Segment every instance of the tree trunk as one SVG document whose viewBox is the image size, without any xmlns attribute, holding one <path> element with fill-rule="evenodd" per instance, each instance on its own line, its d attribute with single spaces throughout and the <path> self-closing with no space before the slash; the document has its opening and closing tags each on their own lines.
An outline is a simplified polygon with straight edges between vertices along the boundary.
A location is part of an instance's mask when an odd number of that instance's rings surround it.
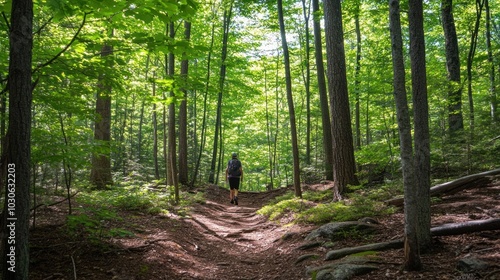
<svg viewBox="0 0 500 280">
<path fill-rule="evenodd" d="M 406 89 L 402 35 L 400 17 L 400 11 L 399 0 L 389 0 L 390 22 L 390 26 L 392 46 L 393 73 L 394 79 L 393 83 L 400 142 L 400 150 L 403 174 L 404 196 L 407 202 L 405 205 L 405 234 L 404 238 L 405 254 L 405 267 L 421 267 L 421 262 L 419 252 L 416 226 L 418 223 L 418 208 L 416 196 L 416 185 L 414 173 L 414 162 L 411 131 L 411 126 Z"/>
<path fill-rule="evenodd" d="M 320 19 L 315 17 L 313 23 L 315 51 L 315 56 L 318 84 L 318 89 L 320 101 L 321 115 L 323 133 L 323 145 L 325 177 L 326 180 L 333 180 L 333 161 L 332 138 L 331 129 L 330 112 L 328 104 L 328 99 L 323 58 Z M 313 0 L 312 4 L 313 6 L 313 15 L 316 15 L 319 11 L 319 0 Z"/>
<path fill-rule="evenodd" d="M 417 228 L 419 247 L 424 250 L 428 249 L 431 244 L 430 225 L 430 197 L 429 193 L 430 185 L 430 149 L 429 122 L 426 73 L 425 46 L 423 23 L 423 5 L 422 0 L 410 0 L 409 5 L 410 56 L 411 62 L 412 91 L 414 118 L 414 124 L 415 170 L 416 186 L 417 190 L 416 197 L 418 208 L 418 221 Z M 419 269 L 419 267 L 410 265 L 405 268 L 409 270 Z"/>
<path fill-rule="evenodd" d="M 496 94 L 495 71 L 495 61 L 493 55 L 492 47 L 491 42 L 491 14 L 489 6 L 489 0 L 485 0 L 486 25 L 486 37 L 488 58 L 488 62 L 490 65 L 489 75 L 490 81 L 490 115 L 491 119 L 495 124 L 498 120 L 498 116 L 497 111 L 498 106 Z"/>
<path fill-rule="evenodd" d="M 310 83 L 311 79 L 310 68 L 310 32 L 309 27 L 310 9 L 310 5 L 306 8 L 306 0 L 302 0 L 302 4 L 304 20 L 305 38 L 305 66 L 306 74 L 304 78 L 305 91 L 306 97 L 306 151 L 305 160 L 307 165 L 311 165 L 311 120 L 310 97 Z"/>
<path fill-rule="evenodd" d="M 361 80 L 360 82 L 361 60 L 361 36 L 359 16 L 360 12 L 360 7 L 361 3 L 357 2 L 357 7 L 355 8 L 356 12 L 354 16 L 355 20 L 356 40 L 356 55 L 355 78 L 355 86 L 354 90 L 355 96 L 355 146 L 357 150 L 361 149 L 361 140 L 360 107 L 360 94 L 361 96 L 360 88 Z"/>
<path fill-rule="evenodd" d="M 10 44 L 9 53 L 9 74 L 8 78 L 9 96 L 9 114 L 8 131 L 6 137 L 6 145 L 1 158 L 0 183 L 6 189 L 5 196 L 2 221 L 2 279 L 29 279 L 29 233 L 30 211 L 30 168 L 31 152 L 30 141 L 31 137 L 32 103 L 32 51 L 33 39 L 32 35 L 33 17 L 33 2 L 29 0 L 12 1 L 9 40 Z"/>
<path fill-rule="evenodd" d="M 444 32 L 446 56 L 446 63 L 448 75 L 448 121 L 450 136 L 453 137 L 455 132 L 463 130 L 462 101 L 462 88 L 460 74 L 460 66 L 459 49 L 455 25 L 453 13 L 453 7 L 452 0 L 442 0 L 441 5 L 441 12 L 442 24 Z"/>
<path fill-rule="evenodd" d="M 280 29 L 284 60 L 287 100 L 289 111 L 289 118 L 291 134 L 292 145 L 293 167 L 293 183 L 295 191 L 295 196 L 302 197 L 302 192 L 300 182 L 300 173 L 299 154 L 297 134 L 296 126 L 295 113 L 292 91 L 292 85 L 288 46 L 286 39 L 286 33 L 284 24 L 283 9 L 282 0 L 277 0 L 278 8 L 278 17 Z"/>
<path fill-rule="evenodd" d="M 493 219 L 481 220 L 477 220 L 464 222 L 444 224 L 433 228 L 432 227 L 431 232 L 432 236 L 441 236 L 458 235 L 477 232 L 481 231 L 496 230 L 500 230 L 500 218 L 491 218 Z"/>
<path fill-rule="evenodd" d="M 474 110 L 474 106 L 472 88 L 472 66 L 475 53 L 477 45 L 481 15 L 485 0 L 476 0 L 476 19 L 474 27 L 472 31 L 469 50 L 467 60 L 467 79 L 468 93 L 469 111 L 470 131 L 471 141 L 474 134 L 475 124 Z"/>
<path fill-rule="evenodd" d="M 180 201 L 178 181 L 178 172 L 176 158 L 177 157 L 176 150 L 176 131 L 175 98 L 175 94 L 172 89 L 169 94 L 173 101 L 169 104 L 168 113 L 169 111 L 168 124 L 168 151 L 167 174 L 167 181 L 169 185 L 174 186 L 174 200 L 177 205 Z M 167 67 L 168 65 L 167 75 L 170 79 L 174 79 L 175 65 L 175 57 L 173 53 L 169 53 Z M 169 25 L 169 35 L 170 39 L 174 40 L 175 36 L 175 26 L 173 20 Z"/>
<path fill-rule="evenodd" d="M 96 103 L 96 114 L 99 118 L 95 121 L 94 134 L 94 138 L 102 148 L 101 153 L 92 155 L 92 166 L 90 178 L 92 184 L 99 189 L 103 189 L 108 185 L 112 184 L 110 152 L 111 126 L 111 82 L 105 73 L 101 73 L 99 77 L 98 89 Z M 113 54 L 113 50 L 112 46 L 104 45 L 101 50 L 101 57 L 104 59 Z M 112 64 L 106 62 L 107 68 L 111 68 Z"/>
<path fill-rule="evenodd" d="M 179 112 L 179 183 L 183 185 L 188 185 L 188 155 L 187 132 L 187 94 L 188 72 L 189 62 L 185 57 L 181 62 L 181 68 L 180 73 L 183 85 L 182 90 L 184 94 L 184 98 L 181 102 Z M 184 24 L 185 30 L 185 39 L 188 43 L 190 39 L 191 23 L 186 21 Z"/>
<path fill-rule="evenodd" d="M 480 187 L 485 186 L 491 183 L 493 179 L 490 177 L 498 176 L 500 173 L 500 169 L 496 169 L 490 171 L 469 175 L 452 181 L 437 185 L 431 188 L 430 189 L 430 196 L 438 196 L 446 194 L 453 194 L 465 189 L 472 188 L 476 188 Z M 397 198 L 386 201 L 386 204 L 396 206 L 401 206 L 404 202 L 404 198 Z"/>
<path fill-rule="evenodd" d="M 157 117 L 156 104 L 154 101 L 153 103 L 152 117 L 153 127 L 153 158 L 155 177 L 156 181 L 160 179 L 159 163 L 158 158 L 158 124 Z M 153 98 L 156 94 L 156 81 L 155 83 L 156 75 L 154 71 L 153 78 L 152 92 Z"/>
<path fill-rule="evenodd" d="M 221 56 L 221 60 L 219 82 L 219 90 L 218 97 L 216 118 L 214 139 L 212 156 L 210 172 L 208 181 L 213 184 L 215 181 L 216 166 L 218 157 L 217 156 L 219 136 L 220 131 L 221 127 L 222 104 L 222 100 L 224 89 L 224 85 L 226 73 L 226 62 L 228 42 L 229 33 L 229 29 L 232 15 L 233 2 L 231 2 L 229 9 L 224 11 L 223 26 L 223 38 Z"/>
<path fill-rule="evenodd" d="M 359 183 L 355 174 L 356 170 L 354 156 L 354 152 L 348 93 L 346 73 L 345 53 L 344 49 L 341 5 L 340 0 L 324 0 L 325 26 L 326 45 L 327 55 L 327 76 L 329 84 L 329 89 L 331 110 L 331 126 L 333 142 L 333 168 L 335 192 L 335 199 L 341 199 L 341 196 L 348 184 L 358 185 Z"/>
<path fill-rule="evenodd" d="M 194 186 L 199 171 L 201 160 L 203 153 L 206 141 L 206 127 L 207 105 L 207 101 L 210 83 L 210 74 L 211 58 L 213 49 L 214 41 L 215 25 L 216 24 L 212 23 L 211 34 L 211 38 L 210 47 L 207 59 L 207 72 L 205 86 L 203 101 L 203 113 L 201 129 L 201 134 L 200 138 L 201 138 L 198 157 L 197 156 L 196 164 L 190 186 Z"/>
</svg>

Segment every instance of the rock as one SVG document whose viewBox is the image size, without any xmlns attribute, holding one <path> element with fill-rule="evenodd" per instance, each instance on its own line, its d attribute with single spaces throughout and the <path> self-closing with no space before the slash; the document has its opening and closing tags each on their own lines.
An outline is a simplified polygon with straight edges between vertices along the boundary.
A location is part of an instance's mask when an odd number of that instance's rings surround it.
<svg viewBox="0 0 500 280">
<path fill-rule="evenodd" d="M 316 280 L 348 280 L 354 276 L 361 275 L 368 273 L 374 270 L 379 269 L 375 266 L 368 265 L 352 264 L 340 264 L 333 268 L 329 268 L 318 271 L 316 275 Z"/>
<path fill-rule="evenodd" d="M 479 271 L 486 270 L 490 267 L 490 264 L 484 261 L 474 257 L 469 257 L 461 259 L 460 259 L 457 264 L 457 268 L 458 270 L 466 273 Z"/>
<path fill-rule="evenodd" d="M 312 240 L 315 238 L 320 237 L 327 238 L 333 240 L 337 238 L 345 235 L 354 230 L 359 231 L 371 232 L 379 229 L 378 225 L 362 222 L 350 221 L 345 222 L 339 222 L 329 223 L 322 226 L 318 228 L 309 233 L 305 240 Z"/>
</svg>

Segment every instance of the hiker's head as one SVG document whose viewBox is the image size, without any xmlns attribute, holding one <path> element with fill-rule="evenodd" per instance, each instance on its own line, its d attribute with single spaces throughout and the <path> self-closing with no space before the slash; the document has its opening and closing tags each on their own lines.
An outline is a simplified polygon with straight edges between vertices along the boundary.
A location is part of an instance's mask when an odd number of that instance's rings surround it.
<svg viewBox="0 0 500 280">
<path fill-rule="evenodd" d="M 232 158 L 234 159 L 238 157 L 237 153 L 232 153 Z"/>
</svg>

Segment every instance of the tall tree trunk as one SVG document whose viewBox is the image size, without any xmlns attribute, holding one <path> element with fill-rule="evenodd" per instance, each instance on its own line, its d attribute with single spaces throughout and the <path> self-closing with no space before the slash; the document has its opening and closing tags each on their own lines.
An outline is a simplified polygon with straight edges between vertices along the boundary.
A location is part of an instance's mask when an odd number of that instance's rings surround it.
<svg viewBox="0 0 500 280">
<path fill-rule="evenodd" d="M 178 174 L 176 158 L 176 135 L 175 104 L 175 94 L 172 89 L 169 94 L 173 101 L 169 104 L 168 131 L 168 144 L 167 181 L 169 185 L 174 186 L 174 195 L 175 203 L 178 204 L 180 200 L 179 193 L 178 178 Z M 169 53 L 168 58 L 168 66 L 167 75 L 170 79 L 174 79 L 175 61 L 175 57 L 173 53 Z M 174 22 L 170 22 L 169 27 L 169 37 L 173 40 L 175 37 L 175 27 Z"/>
<path fill-rule="evenodd" d="M 158 158 L 158 129 L 157 110 L 157 106 L 155 102 L 153 102 L 152 118 L 153 126 L 153 160 L 155 176 L 155 179 L 158 180 L 160 179 L 159 163 Z M 156 82 L 154 81 L 156 78 L 156 72 L 153 72 L 153 78 L 152 93 L 153 97 L 156 96 Z"/>
<path fill-rule="evenodd" d="M 472 88 L 472 65 L 476 50 L 479 31 L 480 22 L 482 11 L 484 4 L 484 0 L 476 0 L 476 18 L 474 28 L 471 35 L 470 45 L 467 60 L 467 76 L 468 96 L 469 108 L 470 134 L 471 138 L 473 138 L 475 126 L 474 107 Z"/>
<path fill-rule="evenodd" d="M 331 109 L 331 120 L 333 144 L 333 152 L 335 199 L 341 199 L 341 195 L 348 184 L 358 185 L 359 183 L 355 174 L 356 169 L 354 157 L 354 152 L 348 93 L 346 73 L 345 53 L 344 49 L 341 4 L 340 0 L 324 0 L 325 27 L 327 58 L 327 76 L 329 84 L 329 89 Z"/>
<path fill-rule="evenodd" d="M 286 39 L 286 33 L 284 24 L 283 9 L 282 0 L 277 0 L 278 8 L 278 15 L 281 37 L 283 51 L 285 71 L 286 88 L 287 96 L 287 100 L 289 111 L 289 116 L 291 135 L 292 144 L 293 166 L 293 183 L 295 191 L 295 196 L 302 197 L 302 192 L 300 182 L 300 175 L 299 154 L 297 134 L 296 126 L 295 113 L 292 91 L 292 85 L 288 46 Z"/>
<path fill-rule="evenodd" d="M 137 137 L 137 160 L 140 164 L 141 163 L 142 151 L 142 128 L 144 121 L 144 116 L 145 100 L 144 97 L 141 103 L 141 107 L 139 121 L 139 125 Z M 148 81 L 148 77 L 150 58 L 150 54 L 148 54 L 147 57 L 146 61 L 145 78 L 146 85 L 145 87 L 147 91 L 148 85 L 147 87 Z"/>
<path fill-rule="evenodd" d="M 216 118 L 214 139 L 212 155 L 210 172 L 208 181 L 211 183 L 215 183 L 215 177 L 217 161 L 218 157 L 218 147 L 219 135 L 221 127 L 222 109 L 222 99 L 224 90 L 224 86 L 226 73 L 226 61 L 228 44 L 229 30 L 232 14 L 233 2 L 231 1 L 229 9 L 224 10 L 223 25 L 223 37 L 221 55 L 221 60 L 219 80 L 219 90 L 218 97 Z"/>
<path fill-rule="evenodd" d="M 442 0 L 441 5 L 441 16 L 445 39 L 446 61 L 448 76 L 448 125 L 451 138 L 453 138 L 455 132 L 463 130 L 462 99 L 462 88 L 460 74 L 460 66 L 459 49 L 455 25 L 453 13 L 453 7 L 452 0 Z"/>
<path fill-rule="evenodd" d="M 10 44 L 9 53 L 9 74 L 8 78 L 9 96 L 9 114 L 8 131 L 6 137 L 6 146 L 1 158 L 0 183 L 5 189 L 5 195 L 2 222 L 2 279 L 10 279 L 23 280 L 29 278 L 29 233 L 30 211 L 30 170 L 31 150 L 30 141 L 31 137 L 32 103 L 32 51 L 33 39 L 32 35 L 33 17 L 33 2 L 29 0 L 12 1 L 9 40 Z"/>
<path fill-rule="evenodd" d="M 421 266 L 417 235 L 418 214 L 416 194 L 416 187 L 414 173 L 414 162 L 411 131 L 411 125 L 407 98 L 406 87 L 402 35 L 400 17 L 400 11 L 399 0 L 389 0 L 390 16 L 390 26 L 392 47 L 393 74 L 394 78 L 393 83 L 399 133 L 401 157 L 403 176 L 405 207 L 405 254 L 404 267 L 411 269 L 419 269 Z"/>
<path fill-rule="evenodd" d="M 200 138 L 201 138 L 198 157 L 197 157 L 195 169 L 193 175 L 191 182 L 191 186 L 194 186 L 200 168 L 201 158 L 203 154 L 204 148 L 206 141 L 206 128 L 207 106 L 207 100 L 209 91 L 211 71 L 210 71 L 212 51 L 213 51 L 214 40 L 215 28 L 215 24 L 212 20 L 211 39 L 210 48 L 207 59 L 207 72 L 205 86 L 203 101 L 203 114 L 201 128 L 201 133 Z M 215 17 L 215 13 L 214 11 L 213 17 Z"/>
<path fill-rule="evenodd" d="M 313 25 L 315 50 L 315 56 L 318 84 L 318 88 L 321 112 L 321 116 L 323 132 L 323 145 L 325 177 L 328 180 L 333 180 L 333 161 L 332 138 L 331 129 L 330 112 L 328 103 L 328 99 L 323 58 L 320 18 L 315 17 L 319 11 L 319 0 L 312 0 L 313 10 L 313 15 L 315 16 Z"/>
<path fill-rule="evenodd" d="M 430 225 L 430 168 L 430 150 L 429 121 L 427 91 L 426 71 L 424 29 L 423 28 L 423 5 L 422 0 L 409 0 L 409 7 L 410 55 L 411 63 L 412 93 L 415 127 L 414 125 L 415 167 L 415 174 L 417 191 L 418 219 L 417 231 L 418 237 L 419 247 L 425 250 L 429 248 L 431 244 Z M 412 268 L 408 267 L 407 269 L 418 269 L 418 267 Z"/>
<path fill-rule="evenodd" d="M 310 68 L 310 32 L 309 28 L 310 8 L 310 3 L 306 8 L 306 0 L 302 0 L 303 13 L 305 25 L 304 24 L 305 32 L 305 65 L 306 75 L 304 81 L 305 85 L 306 101 L 306 155 L 305 160 L 307 165 L 311 165 L 311 125 L 310 92 L 311 71 Z"/>
<path fill-rule="evenodd" d="M 179 112 L 179 183 L 183 185 L 188 185 L 188 155 L 187 132 L 187 95 L 188 71 L 189 61 L 185 57 L 181 62 L 181 68 L 180 73 L 183 85 L 182 90 L 184 94 L 184 98 L 181 102 Z M 186 21 L 184 24 L 185 32 L 185 40 L 189 42 L 190 38 L 191 27 L 191 23 Z"/>
<path fill-rule="evenodd" d="M 92 166 L 90 178 L 92 184 L 99 189 L 103 189 L 108 185 L 112 184 L 110 152 L 111 126 L 111 90 L 112 90 L 110 78 L 104 73 L 100 73 L 96 103 L 96 114 L 98 118 L 95 122 L 94 133 L 94 139 L 103 147 L 102 151 L 106 153 L 92 154 Z M 101 57 L 106 61 L 106 57 L 113 54 L 113 50 L 112 46 L 104 45 L 101 50 Z M 106 68 L 112 68 L 112 63 L 110 62 L 105 62 Z"/>
<path fill-rule="evenodd" d="M 360 88 L 361 80 L 360 82 L 361 60 L 361 34 L 359 17 L 360 11 L 360 4 L 358 0 L 357 4 L 355 16 L 356 41 L 356 55 L 355 78 L 355 89 L 354 87 L 355 97 L 355 146 L 358 150 L 361 149 L 361 134 L 360 113 L 361 115 L 360 108 Z"/>
<path fill-rule="evenodd" d="M 269 100 L 267 92 L 268 92 L 267 71 L 267 66 L 268 65 L 264 64 L 264 89 L 265 101 L 266 123 L 266 130 L 268 149 L 269 171 L 269 182 L 266 186 L 267 190 L 270 190 L 274 188 L 273 163 L 273 155 L 272 151 L 273 137 L 274 139 L 271 129 L 271 122 L 269 108 Z"/>
<path fill-rule="evenodd" d="M 485 0 L 486 25 L 486 38 L 487 44 L 488 62 L 490 65 L 489 75 L 490 81 L 490 117 L 495 124 L 499 118 L 497 113 L 498 103 L 496 95 L 495 72 L 495 61 L 493 56 L 493 52 L 491 42 L 491 14 L 489 6 L 489 0 Z"/>
</svg>

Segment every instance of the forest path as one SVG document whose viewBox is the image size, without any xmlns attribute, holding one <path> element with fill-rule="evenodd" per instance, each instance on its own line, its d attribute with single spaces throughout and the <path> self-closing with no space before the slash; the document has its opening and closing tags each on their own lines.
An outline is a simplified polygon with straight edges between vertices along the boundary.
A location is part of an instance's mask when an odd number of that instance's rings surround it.
<svg viewBox="0 0 500 280">
<path fill-rule="evenodd" d="M 211 270 L 211 274 L 198 274 L 201 279 L 306 279 L 303 268 L 295 267 L 294 263 L 298 254 L 291 240 L 283 241 L 283 236 L 289 234 L 297 237 L 296 242 L 300 241 L 299 234 L 304 228 L 282 227 L 255 213 L 269 200 L 290 190 L 286 189 L 280 189 L 269 192 L 260 193 L 240 192 L 238 206 L 230 204 L 228 190 L 214 186 L 206 188 L 205 194 L 207 201 L 203 204 L 196 205 L 191 213 L 191 219 L 187 220 L 193 225 L 202 236 L 193 240 L 193 243 L 204 243 L 198 247 L 207 249 L 199 256 L 207 260 L 206 272 Z"/>
</svg>

